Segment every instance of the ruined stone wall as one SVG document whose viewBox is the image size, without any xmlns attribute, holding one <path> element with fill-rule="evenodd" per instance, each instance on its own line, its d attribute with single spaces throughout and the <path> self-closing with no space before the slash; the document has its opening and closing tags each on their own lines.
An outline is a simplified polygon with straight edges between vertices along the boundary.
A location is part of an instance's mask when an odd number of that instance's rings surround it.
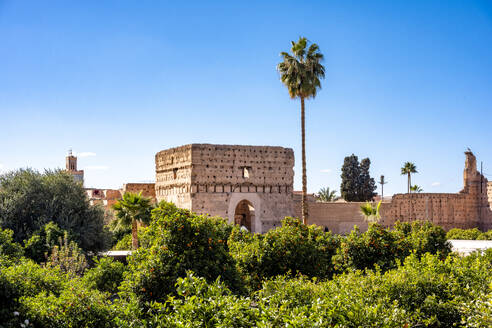
<svg viewBox="0 0 492 328">
<path fill-rule="evenodd" d="M 416 220 L 427 220 L 441 226 L 445 229 L 458 228 L 466 229 L 479 227 L 479 215 L 478 208 L 473 195 L 462 193 L 453 194 L 441 193 L 415 193 L 413 194 L 398 194 L 393 197 L 392 202 L 381 210 L 382 222 L 387 225 L 392 225 L 398 220 L 404 222 Z"/>
<path fill-rule="evenodd" d="M 128 184 L 124 184 L 122 189 L 124 194 L 125 192 L 138 193 L 142 192 L 142 196 L 149 198 L 154 202 L 156 201 L 156 194 L 155 183 L 126 183 Z"/>
<path fill-rule="evenodd" d="M 155 194 L 158 202 L 163 200 L 174 203 L 178 207 L 190 210 L 192 209 L 191 200 L 191 171 L 192 167 L 191 158 L 191 144 L 162 151 L 156 154 L 155 158 L 156 170 Z"/>
<path fill-rule="evenodd" d="M 391 201 L 382 203 L 380 210 L 381 218 L 380 223 L 387 226 L 391 226 L 397 221 L 407 222 L 417 220 L 427 220 L 446 229 L 459 228 L 465 229 L 478 228 L 484 231 L 492 229 L 492 212 L 490 206 L 490 201 L 492 193 L 492 186 L 476 169 L 476 158 L 471 152 L 466 152 L 465 168 L 463 173 L 464 181 L 463 190 L 458 193 L 423 193 L 401 194 L 394 195 Z M 360 212 L 360 206 L 365 203 L 350 202 L 340 203 L 316 203 L 312 198 L 309 202 L 310 222 L 326 227 L 335 233 L 347 233 L 355 223 L 363 230 L 367 229 L 367 224 Z M 295 212 L 297 216 L 301 217 L 301 203 L 300 196 L 295 194 Z"/>
<path fill-rule="evenodd" d="M 159 201 L 163 199 L 174 202 L 178 207 L 186 208 L 198 213 L 224 217 L 233 223 L 237 205 L 245 199 L 254 209 L 254 216 L 252 230 L 256 232 L 265 231 L 279 224 L 280 219 L 293 213 L 292 200 L 294 155 L 292 149 L 279 147 L 224 145 L 193 144 L 159 152 L 156 156 L 156 195 Z"/>
<path fill-rule="evenodd" d="M 487 183 L 487 192 L 488 200 L 489 204 L 492 204 L 492 181 Z"/>
<path fill-rule="evenodd" d="M 294 155 L 292 150 L 280 147 L 252 146 L 224 145 L 214 145 L 202 144 L 192 146 L 192 164 L 193 168 L 191 179 L 192 201 L 192 210 L 198 213 L 207 213 L 224 217 L 233 222 L 237 204 L 242 200 L 247 200 L 254 209 L 256 219 L 253 224 L 252 230 L 258 232 L 267 230 L 278 225 L 282 217 L 292 214 L 292 196 Z"/>
<path fill-rule="evenodd" d="M 363 232 L 367 230 L 368 225 L 360 211 L 360 206 L 364 204 L 363 202 L 316 202 L 314 198 L 308 197 L 309 215 L 309 220 L 308 224 L 315 224 L 329 229 L 332 233 L 341 234 L 348 234 L 356 224 Z M 294 202 L 295 216 L 300 218 L 302 216 L 301 205 L 301 194 L 296 193 L 294 196 Z"/>
</svg>

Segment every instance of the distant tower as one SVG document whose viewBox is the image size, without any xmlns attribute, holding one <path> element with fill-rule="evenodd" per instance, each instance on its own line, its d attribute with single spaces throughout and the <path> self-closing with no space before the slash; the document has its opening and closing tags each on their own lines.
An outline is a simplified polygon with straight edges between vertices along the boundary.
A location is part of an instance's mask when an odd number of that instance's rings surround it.
<svg viewBox="0 0 492 328">
<path fill-rule="evenodd" d="M 67 156 L 66 159 L 66 171 L 73 176 L 74 180 L 83 184 L 84 180 L 84 171 L 82 170 L 77 170 L 77 157 L 73 156 L 72 151 L 70 148 Z"/>
</svg>

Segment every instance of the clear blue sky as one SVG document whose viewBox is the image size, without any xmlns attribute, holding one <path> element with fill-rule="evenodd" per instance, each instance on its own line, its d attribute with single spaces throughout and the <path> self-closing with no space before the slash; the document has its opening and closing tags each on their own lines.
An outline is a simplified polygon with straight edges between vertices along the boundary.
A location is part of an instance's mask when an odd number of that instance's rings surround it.
<svg viewBox="0 0 492 328">
<path fill-rule="evenodd" d="M 154 155 L 158 150 L 189 143 L 277 145 L 293 148 L 296 154 L 295 187 L 300 190 L 300 127 L 299 102 L 290 100 L 275 70 L 280 51 L 288 50 L 291 41 L 302 35 L 317 43 L 325 55 L 326 78 L 316 100 L 307 102 L 308 191 L 314 192 L 325 185 L 339 190 L 341 165 L 345 156 L 352 154 L 372 159 L 371 173 L 375 178 L 384 173 L 390 183 L 385 186 L 385 195 L 405 191 L 407 179 L 399 174 L 403 161 L 414 161 L 419 171 L 413 181 L 429 192 L 455 192 L 461 189 L 465 147 L 470 147 L 484 164 L 484 172 L 492 174 L 492 5 L 489 1 L 165 1 L 29 1 L 0 0 L 0 171 L 29 166 L 37 169 L 63 167 L 67 148 L 89 156 L 79 157 L 79 167 L 86 170 L 86 186 L 118 187 L 127 182 L 154 180 Z"/>
</svg>

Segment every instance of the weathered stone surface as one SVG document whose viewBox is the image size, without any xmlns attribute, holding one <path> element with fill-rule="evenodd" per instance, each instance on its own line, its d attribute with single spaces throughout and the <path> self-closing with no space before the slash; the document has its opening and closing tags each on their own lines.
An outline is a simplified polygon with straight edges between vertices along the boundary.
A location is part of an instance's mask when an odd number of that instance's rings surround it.
<svg viewBox="0 0 492 328">
<path fill-rule="evenodd" d="M 136 193 L 142 193 L 142 196 L 149 198 L 154 202 L 156 200 L 155 189 L 155 183 L 127 183 L 123 185 L 122 191 L 123 193 L 127 192 Z"/>
<path fill-rule="evenodd" d="M 492 229 L 492 213 L 489 202 L 492 194 L 487 194 L 487 185 L 492 192 L 492 187 L 488 182 L 477 170 L 475 156 L 470 152 L 466 152 L 464 175 L 464 189 L 458 193 L 425 193 L 395 194 L 390 202 L 383 202 L 381 206 L 381 221 L 383 225 L 391 226 L 398 220 L 404 222 L 419 220 L 428 220 L 448 230 L 452 228 L 478 228 L 482 230 Z M 363 230 L 367 229 L 367 224 L 360 212 L 360 207 L 363 203 L 350 202 L 346 203 L 316 203 L 313 199 L 309 202 L 310 214 L 310 223 L 316 224 L 327 227 L 335 233 L 348 233 L 355 224 Z M 300 203 L 300 196 L 294 198 L 296 216 L 301 216 Z"/>
<path fill-rule="evenodd" d="M 279 147 L 199 144 L 191 144 L 162 151 L 156 154 L 156 196 L 158 201 L 165 200 L 175 203 L 179 207 L 186 208 L 194 212 L 227 218 L 229 222 L 241 223 L 242 217 L 247 224 L 247 228 L 254 232 L 263 232 L 279 225 L 282 218 L 293 214 L 293 177 L 294 155 L 292 149 Z"/>
</svg>

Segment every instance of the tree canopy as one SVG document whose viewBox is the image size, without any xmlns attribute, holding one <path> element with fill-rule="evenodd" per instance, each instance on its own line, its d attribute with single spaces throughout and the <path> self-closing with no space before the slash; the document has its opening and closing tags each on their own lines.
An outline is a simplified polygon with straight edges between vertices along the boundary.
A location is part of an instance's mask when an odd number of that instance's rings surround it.
<svg viewBox="0 0 492 328">
<path fill-rule="evenodd" d="M 365 158 L 359 164 L 358 157 L 353 154 L 350 156 L 345 157 L 341 175 L 342 181 L 340 191 L 341 189 L 341 196 L 347 201 L 370 201 L 375 196 L 376 184 L 374 179 L 370 177 L 369 168 L 370 170 L 370 162 L 369 158 Z"/>
<path fill-rule="evenodd" d="M 75 182 L 69 174 L 60 170 L 52 171 L 48 170 L 43 173 L 30 169 L 20 169 L 0 176 L 0 227 L 4 229 L 12 229 L 15 241 L 20 242 L 27 240 L 34 234 L 40 231 L 47 223 L 52 222 L 62 229 L 67 230 L 71 238 L 85 251 L 94 251 L 102 249 L 105 245 L 106 239 L 104 227 L 104 210 L 100 207 L 90 205 L 84 189 L 80 183 Z"/>
</svg>

